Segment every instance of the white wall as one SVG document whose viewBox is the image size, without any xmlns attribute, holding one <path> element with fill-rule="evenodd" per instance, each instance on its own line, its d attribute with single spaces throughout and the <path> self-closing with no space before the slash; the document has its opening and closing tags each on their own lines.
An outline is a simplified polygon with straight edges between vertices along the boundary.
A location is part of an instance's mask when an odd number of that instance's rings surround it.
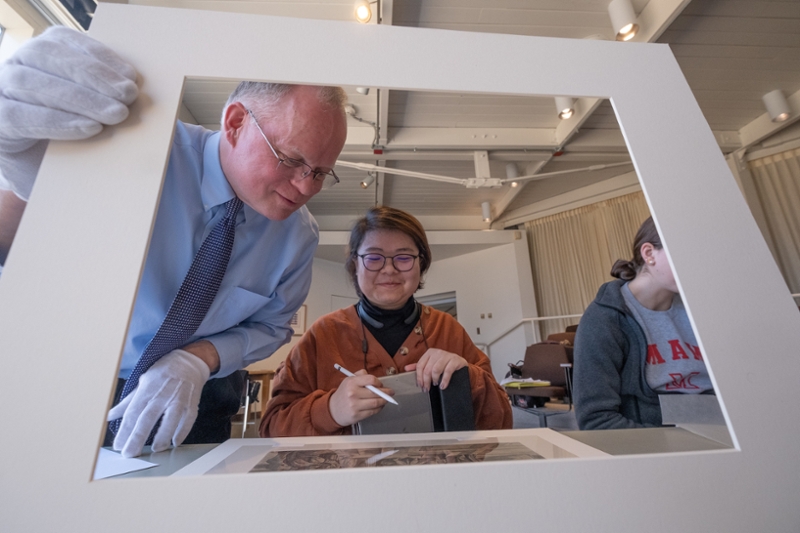
<svg viewBox="0 0 800 533">
<path fill-rule="evenodd" d="M 306 326 L 310 326 L 319 317 L 341 307 L 356 301 L 355 291 L 346 274 L 343 264 L 320 259 L 314 259 L 313 266 L 311 287 L 305 303 L 307 307 L 306 320 Z M 289 343 L 280 348 L 271 356 L 248 367 L 250 371 L 275 370 L 287 356 L 292 346 L 299 340 L 301 336 L 293 336 Z"/>
<path fill-rule="evenodd" d="M 521 238 L 511 243 L 439 261 L 434 260 L 426 278 L 425 288 L 417 294 L 424 295 L 455 291 L 458 311 L 458 319 L 476 344 L 490 344 L 505 332 L 519 323 L 522 318 L 537 316 L 527 242 L 524 232 L 520 232 Z M 508 370 L 507 363 L 522 359 L 527 345 L 535 342 L 530 326 L 522 326 L 489 347 L 489 353 L 495 378 L 501 379 Z M 487 318 L 490 312 L 493 318 Z"/>
</svg>

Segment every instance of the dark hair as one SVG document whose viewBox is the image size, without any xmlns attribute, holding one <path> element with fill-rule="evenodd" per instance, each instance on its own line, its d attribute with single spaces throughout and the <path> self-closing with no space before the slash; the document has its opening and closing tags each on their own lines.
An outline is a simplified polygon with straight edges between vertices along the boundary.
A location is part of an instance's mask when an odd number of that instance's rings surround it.
<svg viewBox="0 0 800 533">
<path fill-rule="evenodd" d="M 660 237 L 653 221 L 652 217 L 648 217 L 642 224 L 636 234 L 633 244 L 633 259 L 629 261 L 623 260 L 617 260 L 613 265 L 610 273 L 613 277 L 627 281 L 633 280 L 643 267 L 644 261 L 641 255 L 641 247 L 646 243 L 650 243 L 657 249 L 661 249 L 662 245 Z"/>
<path fill-rule="evenodd" d="M 418 289 L 424 287 L 422 278 L 430 266 L 432 257 L 425 230 L 417 219 L 407 212 L 390 207 L 381 206 L 369 209 L 366 214 L 355 223 L 351 231 L 347 251 L 347 259 L 345 265 L 346 270 L 350 276 L 359 297 L 363 296 L 358 285 L 356 270 L 358 257 L 358 250 L 366 235 L 369 231 L 382 229 L 399 231 L 411 237 L 419 251 L 419 261 L 421 277 Z"/>
</svg>

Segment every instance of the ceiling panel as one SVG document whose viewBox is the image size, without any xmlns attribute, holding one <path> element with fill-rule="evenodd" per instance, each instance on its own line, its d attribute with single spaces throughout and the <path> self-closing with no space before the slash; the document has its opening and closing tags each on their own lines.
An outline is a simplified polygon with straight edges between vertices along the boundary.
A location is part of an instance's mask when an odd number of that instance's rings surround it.
<svg viewBox="0 0 800 533">
<path fill-rule="evenodd" d="M 391 91 L 389 107 L 389 127 L 453 127 L 556 128 L 559 119 L 555 116 L 555 108 L 553 99 L 501 95 L 440 93 L 430 92 Z"/>
<path fill-rule="evenodd" d="M 628 155 L 611 104 L 604 100 L 576 130 L 569 133 L 566 145 L 558 146 L 555 133 L 559 124 L 553 99 L 502 95 L 434 93 L 421 91 L 389 91 L 380 108 L 377 87 L 367 95 L 358 94 L 353 86 L 345 88 L 359 118 L 379 124 L 390 133 L 387 146 L 374 146 L 385 153 L 371 156 L 369 126 L 350 117 L 351 139 L 342 160 L 376 162 L 384 156 L 388 167 L 462 178 L 475 177 L 472 150 L 489 147 L 491 177 L 505 178 L 505 164 L 514 162 L 522 174 L 531 162 L 548 160 L 559 147 L 566 153 L 541 167 L 540 173 L 624 160 Z M 800 91 L 800 1 L 744 0 L 693 0 L 669 22 L 657 42 L 669 43 L 711 128 L 730 137 L 764 113 L 761 95 L 778 88 L 788 95 Z M 322 192 L 308 204 L 318 216 L 356 217 L 376 201 L 403 208 L 421 216 L 480 216 L 480 202 L 489 200 L 494 207 L 509 202 L 508 210 L 521 208 L 561 193 L 628 171 L 624 168 L 570 174 L 528 183 L 511 201 L 509 185 L 496 189 L 467 189 L 461 186 L 385 174 L 380 188 L 361 189 L 359 183 L 367 172 L 337 167 L 343 183 L 329 191 Z M 403 26 L 574 38 L 612 38 L 606 0 L 392 0 L 391 23 Z M 352 21 L 353 1 L 193 1 L 133 0 L 137 3 Z M 218 122 L 222 105 L 233 86 L 231 82 L 190 80 L 186 88 L 185 105 L 199 122 L 214 127 Z M 502 129 L 511 138 L 531 139 L 531 147 L 492 144 L 489 134 L 485 146 L 479 146 L 481 129 Z M 473 139 L 474 148 L 445 149 L 432 143 L 437 129 L 453 138 Z M 634 0 L 634 8 L 638 15 L 649 8 L 680 5 L 672 0 Z M 402 151 L 393 150 L 392 141 L 406 131 Z M 643 28 L 657 35 L 659 28 Z"/>
</svg>

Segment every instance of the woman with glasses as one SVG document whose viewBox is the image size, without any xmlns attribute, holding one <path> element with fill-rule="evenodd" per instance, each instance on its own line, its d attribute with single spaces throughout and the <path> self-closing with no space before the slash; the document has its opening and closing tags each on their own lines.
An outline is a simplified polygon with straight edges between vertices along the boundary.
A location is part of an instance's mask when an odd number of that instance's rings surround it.
<svg viewBox="0 0 800 533">
<path fill-rule="evenodd" d="M 412 295 L 423 286 L 422 278 L 431 263 L 431 253 L 425 232 L 417 219 L 403 211 L 387 207 L 376 207 L 359 220 L 351 231 L 346 266 L 360 300 L 356 305 L 325 315 L 314 323 L 294 348 L 275 376 L 272 396 L 261 422 L 260 433 L 262 437 L 350 434 L 352 425 L 379 412 L 387 402 L 368 389 L 367 385 L 382 388 L 378 377 L 412 371 L 416 372 L 417 383 L 427 392 L 433 384 L 446 390 L 454 371 L 468 367 L 476 429 L 499 429 L 512 427 L 512 417 L 508 397 L 492 376 L 489 360 L 473 343 L 466 332 L 452 316 L 419 304 Z M 335 363 L 356 373 L 347 378 L 335 368 Z"/>
</svg>

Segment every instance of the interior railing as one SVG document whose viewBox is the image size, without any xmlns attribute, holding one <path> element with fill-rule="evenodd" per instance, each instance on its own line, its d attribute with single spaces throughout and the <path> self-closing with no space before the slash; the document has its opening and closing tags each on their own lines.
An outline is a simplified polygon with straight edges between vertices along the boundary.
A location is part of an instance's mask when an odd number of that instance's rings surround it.
<svg viewBox="0 0 800 533">
<path fill-rule="evenodd" d="M 532 323 L 550 320 L 573 318 L 578 318 L 582 316 L 582 312 L 581 314 L 576 314 L 555 316 L 543 317 L 523 318 L 515 325 L 508 329 L 491 341 L 487 343 L 476 343 L 476 346 L 483 349 L 483 350 L 491 359 L 491 346 L 521 326 L 527 323 Z M 791 296 L 796 299 L 800 298 L 800 293 L 793 293 Z"/>
<path fill-rule="evenodd" d="M 550 320 L 554 320 L 572 318 L 578 318 L 582 316 L 582 312 L 581 314 L 562 315 L 558 316 L 541 317 L 523 318 L 515 325 L 508 329 L 491 341 L 487 343 L 476 343 L 476 346 L 481 347 L 486 354 L 491 358 L 491 346 L 521 326 L 528 323 L 533 323 Z"/>
</svg>

